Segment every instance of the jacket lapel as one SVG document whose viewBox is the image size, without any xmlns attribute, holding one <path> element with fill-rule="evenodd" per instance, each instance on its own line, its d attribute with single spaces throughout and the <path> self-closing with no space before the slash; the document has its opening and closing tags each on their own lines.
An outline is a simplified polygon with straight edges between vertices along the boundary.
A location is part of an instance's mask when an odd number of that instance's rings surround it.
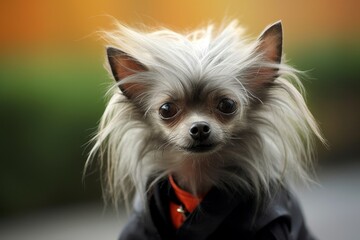
<svg viewBox="0 0 360 240">
<path fill-rule="evenodd" d="M 240 193 L 241 192 L 231 193 L 214 188 L 206 195 L 200 204 L 188 217 L 182 226 L 177 231 L 172 227 L 169 215 L 169 202 L 173 193 L 167 178 L 156 185 L 150 203 L 151 214 L 154 222 L 164 239 L 193 240 L 204 240 L 214 233 L 226 218 L 232 213 L 234 209 L 240 206 L 243 211 L 240 211 L 242 216 L 237 216 L 237 219 L 243 218 L 246 221 L 239 221 L 245 223 L 239 226 L 239 233 L 242 229 L 247 232 L 251 227 L 246 220 L 251 214 L 252 209 L 249 203 L 251 200 Z"/>
<path fill-rule="evenodd" d="M 177 234 L 179 239 L 200 240 L 207 239 L 219 226 L 233 210 L 238 205 L 241 198 L 239 195 L 233 195 L 229 196 L 218 190 L 214 188 L 208 193 L 200 204 L 200 206 L 188 217 L 184 223 L 179 229 Z"/>
</svg>

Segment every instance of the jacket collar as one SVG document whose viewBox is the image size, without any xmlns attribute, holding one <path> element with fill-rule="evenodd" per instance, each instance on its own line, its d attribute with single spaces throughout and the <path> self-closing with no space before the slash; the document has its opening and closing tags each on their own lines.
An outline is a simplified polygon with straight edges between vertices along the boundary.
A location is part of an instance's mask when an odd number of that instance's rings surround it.
<svg viewBox="0 0 360 240">
<path fill-rule="evenodd" d="M 254 199 L 240 192 L 231 193 L 228 191 L 222 191 L 216 188 L 211 189 L 201 202 L 198 208 L 193 211 L 178 230 L 175 230 L 171 224 L 169 213 L 169 201 L 174 197 L 174 193 L 168 180 L 169 179 L 164 179 L 155 185 L 149 200 L 149 206 L 151 217 L 158 231 L 163 238 L 164 239 L 172 239 L 203 240 L 208 238 L 235 209 L 237 214 L 236 218 L 239 225 L 239 232 L 243 232 L 245 236 L 251 234 L 252 225 L 250 220 L 254 215 L 253 206 Z"/>
</svg>

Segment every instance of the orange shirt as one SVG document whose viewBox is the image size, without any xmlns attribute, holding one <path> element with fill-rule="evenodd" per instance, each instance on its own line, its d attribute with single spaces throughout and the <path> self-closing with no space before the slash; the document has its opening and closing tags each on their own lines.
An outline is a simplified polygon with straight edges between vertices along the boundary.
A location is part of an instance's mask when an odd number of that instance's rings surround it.
<svg viewBox="0 0 360 240">
<path fill-rule="evenodd" d="M 176 184 L 172 177 L 173 176 L 169 176 L 169 180 L 177 198 L 182 204 L 182 208 L 189 214 L 194 211 L 197 206 L 198 206 L 202 199 L 198 197 L 194 196 L 190 193 L 185 191 L 178 186 Z M 186 218 L 185 214 L 178 211 L 181 206 L 173 202 L 170 202 L 170 216 L 174 227 L 177 229 L 182 225 Z"/>
</svg>

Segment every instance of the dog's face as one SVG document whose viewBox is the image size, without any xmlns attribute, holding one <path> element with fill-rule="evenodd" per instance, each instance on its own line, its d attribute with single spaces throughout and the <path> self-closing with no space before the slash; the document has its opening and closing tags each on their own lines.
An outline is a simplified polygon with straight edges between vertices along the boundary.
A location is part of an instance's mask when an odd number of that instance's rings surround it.
<svg viewBox="0 0 360 240">
<path fill-rule="evenodd" d="M 191 69 L 185 74 L 178 74 L 182 69 L 170 71 L 168 69 L 179 67 L 165 62 L 164 58 L 159 60 L 165 66 L 160 74 L 156 67 L 145 65 L 125 52 L 109 47 L 107 51 L 109 63 L 113 74 L 118 83 L 121 90 L 128 100 L 134 104 L 142 114 L 160 134 L 165 148 L 170 148 L 186 154 L 210 154 L 218 152 L 224 145 L 231 144 L 231 141 L 239 137 L 237 134 L 247 126 L 246 114 L 251 108 L 251 97 L 259 98 L 276 76 L 277 68 L 266 66 L 257 66 L 250 68 L 236 65 L 231 62 L 231 53 L 217 61 L 215 66 L 213 61 L 203 62 L 199 61 L 196 65 L 187 64 L 184 68 Z M 256 57 L 261 57 L 269 64 L 280 64 L 281 56 L 282 30 L 280 22 L 266 29 L 258 40 L 254 52 Z M 217 55 L 210 58 L 216 59 Z"/>
<path fill-rule="evenodd" d="M 236 125 L 235 124 L 240 117 L 240 104 L 236 96 L 230 93 L 226 94 L 218 88 L 211 91 L 205 88 L 194 88 L 193 92 L 189 98 L 175 98 L 168 96 L 161 99 L 157 105 L 153 115 L 158 127 L 163 133 L 169 145 L 188 153 L 212 153 L 216 151 L 230 139 Z"/>
</svg>

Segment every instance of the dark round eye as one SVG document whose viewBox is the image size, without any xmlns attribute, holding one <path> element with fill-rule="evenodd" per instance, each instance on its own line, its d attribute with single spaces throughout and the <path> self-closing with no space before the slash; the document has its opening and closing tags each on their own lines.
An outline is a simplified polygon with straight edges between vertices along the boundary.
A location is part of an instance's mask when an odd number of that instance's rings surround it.
<svg viewBox="0 0 360 240">
<path fill-rule="evenodd" d="M 230 99 L 226 98 L 223 98 L 219 103 L 217 107 L 219 111 L 220 111 L 225 114 L 231 114 L 235 112 L 237 108 L 236 103 L 236 102 Z"/>
<path fill-rule="evenodd" d="M 177 106 L 173 103 L 164 103 L 159 109 L 159 113 L 163 120 L 164 119 L 170 119 L 175 116 L 178 112 L 179 110 Z"/>
</svg>

